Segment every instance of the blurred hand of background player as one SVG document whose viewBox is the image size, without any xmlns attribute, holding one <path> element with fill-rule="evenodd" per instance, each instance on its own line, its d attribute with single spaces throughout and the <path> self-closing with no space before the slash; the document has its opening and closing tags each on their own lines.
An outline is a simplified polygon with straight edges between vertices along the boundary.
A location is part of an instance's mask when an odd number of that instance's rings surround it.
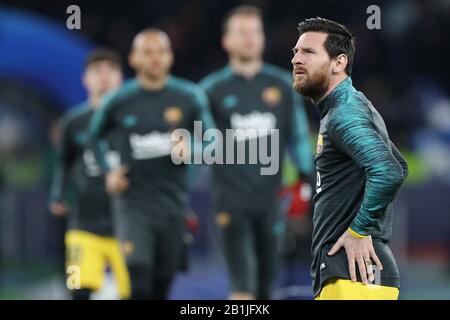
<svg viewBox="0 0 450 320">
<path fill-rule="evenodd" d="M 292 185 L 283 187 L 278 194 L 282 201 L 287 204 L 287 215 L 288 219 L 293 220 L 302 220 L 310 213 L 311 209 L 312 192 L 312 188 L 311 184 L 309 180 L 303 177 L 299 176 L 296 183 Z"/>
<path fill-rule="evenodd" d="M 69 209 L 68 205 L 62 202 L 54 202 L 50 204 L 50 211 L 54 216 L 58 217 L 62 217 L 66 216 L 69 211 Z"/>
<path fill-rule="evenodd" d="M 189 208 L 185 214 L 186 220 L 186 226 L 188 231 L 193 235 L 195 235 L 198 231 L 199 227 L 199 223 L 197 214 L 191 209 Z"/>
<path fill-rule="evenodd" d="M 293 186 L 283 187 L 279 193 L 279 196 L 286 199 L 289 203 L 287 211 L 289 219 L 293 219 L 300 218 L 306 216 L 310 212 L 311 206 L 312 192 L 312 188 L 309 182 L 305 180 L 298 180 Z"/>
<path fill-rule="evenodd" d="M 340 248 L 344 247 L 347 256 L 349 267 L 350 277 L 353 282 L 357 282 L 355 262 L 358 264 L 361 279 L 364 284 L 368 284 L 368 278 L 370 282 L 374 282 L 374 276 L 372 264 L 372 259 L 380 270 L 382 270 L 382 265 L 374 250 L 371 236 L 362 238 L 358 238 L 353 235 L 347 230 L 337 241 L 328 253 L 330 256 L 335 254 Z"/>
<path fill-rule="evenodd" d="M 108 172 L 106 176 L 106 189 L 108 193 L 114 196 L 116 196 L 121 193 L 125 191 L 129 186 L 129 180 L 126 176 L 129 170 L 130 169 L 126 166 L 121 166 Z"/>
</svg>

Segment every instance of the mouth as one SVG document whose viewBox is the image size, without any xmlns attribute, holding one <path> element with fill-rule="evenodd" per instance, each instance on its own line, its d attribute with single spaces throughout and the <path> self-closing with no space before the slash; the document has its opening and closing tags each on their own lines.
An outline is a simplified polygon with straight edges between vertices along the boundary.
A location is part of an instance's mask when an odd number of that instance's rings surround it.
<svg viewBox="0 0 450 320">
<path fill-rule="evenodd" d="M 306 75 L 307 74 L 306 70 L 302 69 L 295 69 L 293 73 L 295 75 L 293 76 L 297 76 Z"/>
</svg>

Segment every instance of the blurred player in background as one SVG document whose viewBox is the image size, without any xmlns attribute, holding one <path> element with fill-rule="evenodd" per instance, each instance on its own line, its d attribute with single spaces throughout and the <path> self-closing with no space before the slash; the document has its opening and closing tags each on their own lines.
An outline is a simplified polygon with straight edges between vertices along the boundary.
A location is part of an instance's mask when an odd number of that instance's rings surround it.
<svg viewBox="0 0 450 320">
<path fill-rule="evenodd" d="M 97 151 L 96 155 L 107 174 L 107 189 L 114 197 L 114 211 L 118 234 L 122 244 L 131 278 L 131 299 L 168 299 L 170 286 L 175 274 L 182 266 L 185 247 L 183 241 L 186 225 L 185 217 L 183 213 L 187 205 L 187 186 L 186 165 L 175 165 L 170 156 L 174 144 L 171 140 L 171 132 L 178 128 L 193 130 L 195 120 L 201 120 L 205 129 L 213 124 L 208 112 L 207 98 L 196 84 L 174 77 L 169 74 L 174 59 L 170 41 L 165 33 L 157 29 L 147 29 L 138 34 L 134 40 L 129 60 L 131 66 L 136 72 L 136 78 L 125 84 L 123 88 L 107 99 L 95 115 L 91 124 L 91 137 Z M 98 141 L 110 131 L 118 132 L 122 166 L 115 170 L 108 167 Z"/>
<path fill-rule="evenodd" d="M 74 299 L 89 299 L 92 291 L 100 289 L 103 283 L 105 268 L 109 264 L 112 268 L 121 298 L 128 298 L 130 289 L 128 274 L 119 243 L 113 236 L 113 224 L 109 197 L 105 190 L 105 180 L 91 150 L 88 146 L 88 127 L 94 111 L 99 105 L 102 98 L 107 92 L 117 89 L 122 84 L 122 73 L 119 55 L 115 52 L 107 49 L 95 49 L 87 58 L 83 79 L 83 84 L 88 94 L 88 100 L 70 111 L 63 118 L 63 130 L 56 175 L 52 186 L 50 210 L 55 215 L 60 216 L 69 214 L 69 230 L 66 234 L 66 267 L 79 266 L 80 284 L 81 288 L 71 290 Z M 72 178 L 75 183 L 77 194 L 75 204 L 69 208 L 65 198 L 67 187 Z M 110 151 L 108 156 L 113 165 L 118 162 L 117 155 Z"/>
<path fill-rule="evenodd" d="M 288 143 L 291 147 L 296 166 L 302 178 L 307 180 L 313 169 L 307 120 L 301 100 L 292 88 L 290 73 L 273 66 L 264 63 L 262 58 L 265 39 L 261 13 L 258 8 L 250 6 L 241 6 L 232 10 L 224 20 L 222 44 L 229 57 L 229 64 L 222 69 L 206 77 L 201 83 L 209 98 L 214 119 L 219 129 L 225 134 L 225 129 L 259 129 L 264 130 L 279 129 L 279 163 L 283 163 L 283 159 Z M 227 164 L 214 166 L 214 205 L 216 224 L 220 227 L 224 255 L 231 279 L 231 290 L 230 299 L 270 299 L 279 260 L 277 247 L 279 238 L 284 228 L 284 222 L 281 216 L 277 194 L 281 185 L 281 172 L 271 175 L 261 175 L 260 170 L 262 165 Z M 235 141 L 235 146 L 241 143 L 248 143 L 244 141 Z M 246 155 L 250 151 L 246 144 Z"/>
<path fill-rule="evenodd" d="M 312 270 L 315 299 L 397 299 L 399 294 L 399 271 L 388 244 L 392 233 L 392 203 L 408 172 L 406 162 L 390 139 L 383 119 L 367 98 L 353 87 L 351 77 L 355 49 L 354 38 L 347 28 L 335 22 L 319 18 L 312 18 L 299 23 L 300 36 L 295 47 L 292 61 L 294 86 L 297 92 L 309 98 L 316 104 L 321 117 L 316 156 L 317 183 L 314 202 L 313 259 Z M 377 268 L 381 273 L 373 272 Z"/>
</svg>

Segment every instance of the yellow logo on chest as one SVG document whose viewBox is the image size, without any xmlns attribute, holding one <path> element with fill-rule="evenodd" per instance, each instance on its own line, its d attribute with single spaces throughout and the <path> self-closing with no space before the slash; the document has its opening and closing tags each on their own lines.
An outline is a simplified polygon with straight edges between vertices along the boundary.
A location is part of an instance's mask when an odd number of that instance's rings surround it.
<svg viewBox="0 0 450 320">
<path fill-rule="evenodd" d="M 282 96 L 281 92 L 279 88 L 272 86 L 274 87 L 269 87 L 265 89 L 262 93 L 262 98 L 265 103 L 272 107 L 273 107 L 279 104 L 281 100 Z"/>
<path fill-rule="evenodd" d="M 183 113 L 180 107 L 176 106 L 171 106 L 166 109 L 164 113 L 164 119 L 168 124 L 172 125 L 176 125 L 180 123 L 183 117 Z"/>
<path fill-rule="evenodd" d="M 317 154 L 321 153 L 323 150 L 323 135 L 319 134 L 318 137 L 316 150 Z"/>
</svg>

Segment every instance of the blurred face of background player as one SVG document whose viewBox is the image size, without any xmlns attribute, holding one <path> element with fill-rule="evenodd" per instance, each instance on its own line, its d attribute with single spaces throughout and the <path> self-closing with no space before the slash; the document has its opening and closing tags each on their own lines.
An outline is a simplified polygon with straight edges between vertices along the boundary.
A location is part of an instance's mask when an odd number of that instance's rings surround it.
<svg viewBox="0 0 450 320">
<path fill-rule="evenodd" d="M 306 32 L 299 37 L 298 41 L 293 50 L 294 56 L 292 60 L 293 70 L 293 86 L 298 93 L 310 98 L 315 102 L 326 96 L 329 90 L 338 78 L 346 77 L 345 70 L 347 63 L 347 57 L 344 55 L 339 55 L 336 59 L 331 59 L 324 45 L 327 38 L 328 34 L 323 32 Z"/>
<path fill-rule="evenodd" d="M 137 74 L 138 78 L 148 81 L 158 81 L 166 78 L 173 63 L 173 54 L 170 41 L 167 35 L 161 31 L 144 31 L 137 35 L 133 43 L 132 51 L 129 58 L 130 64 Z"/>
<path fill-rule="evenodd" d="M 159 30 L 145 30 L 138 34 L 133 41 L 132 50 L 129 57 L 129 62 L 131 66 L 136 72 L 137 78 L 143 87 L 152 90 L 159 89 L 163 87 L 173 63 L 173 54 L 168 36 L 163 32 Z M 109 172 L 106 176 L 106 184 L 108 193 L 114 196 L 119 194 L 126 190 L 129 186 L 129 181 L 126 175 L 129 169 L 127 166 L 123 166 Z"/>
<path fill-rule="evenodd" d="M 99 104 L 101 97 L 110 91 L 118 89 L 121 86 L 123 79 L 121 68 L 117 63 L 107 60 L 99 60 L 89 63 L 85 70 L 83 77 L 83 84 L 88 93 L 88 97 L 92 106 L 95 107 Z"/>
<path fill-rule="evenodd" d="M 225 50 L 231 58 L 242 62 L 246 62 L 258 60 L 262 60 L 262 57 L 265 43 L 265 39 L 262 20 L 257 14 L 247 14 L 241 13 L 230 17 L 225 26 L 224 35 L 222 40 L 222 44 Z"/>
<path fill-rule="evenodd" d="M 238 12 L 231 15 L 225 23 L 224 28 L 224 34 L 222 40 L 222 44 L 229 57 L 231 66 L 234 71 L 246 77 L 252 77 L 261 67 L 265 42 L 265 38 L 262 19 L 258 13 L 253 11 L 259 9 L 253 8 L 247 8 L 243 7 L 244 12 Z M 251 293 L 247 292 L 230 292 L 229 300 L 254 300 L 255 296 Z"/>
</svg>

